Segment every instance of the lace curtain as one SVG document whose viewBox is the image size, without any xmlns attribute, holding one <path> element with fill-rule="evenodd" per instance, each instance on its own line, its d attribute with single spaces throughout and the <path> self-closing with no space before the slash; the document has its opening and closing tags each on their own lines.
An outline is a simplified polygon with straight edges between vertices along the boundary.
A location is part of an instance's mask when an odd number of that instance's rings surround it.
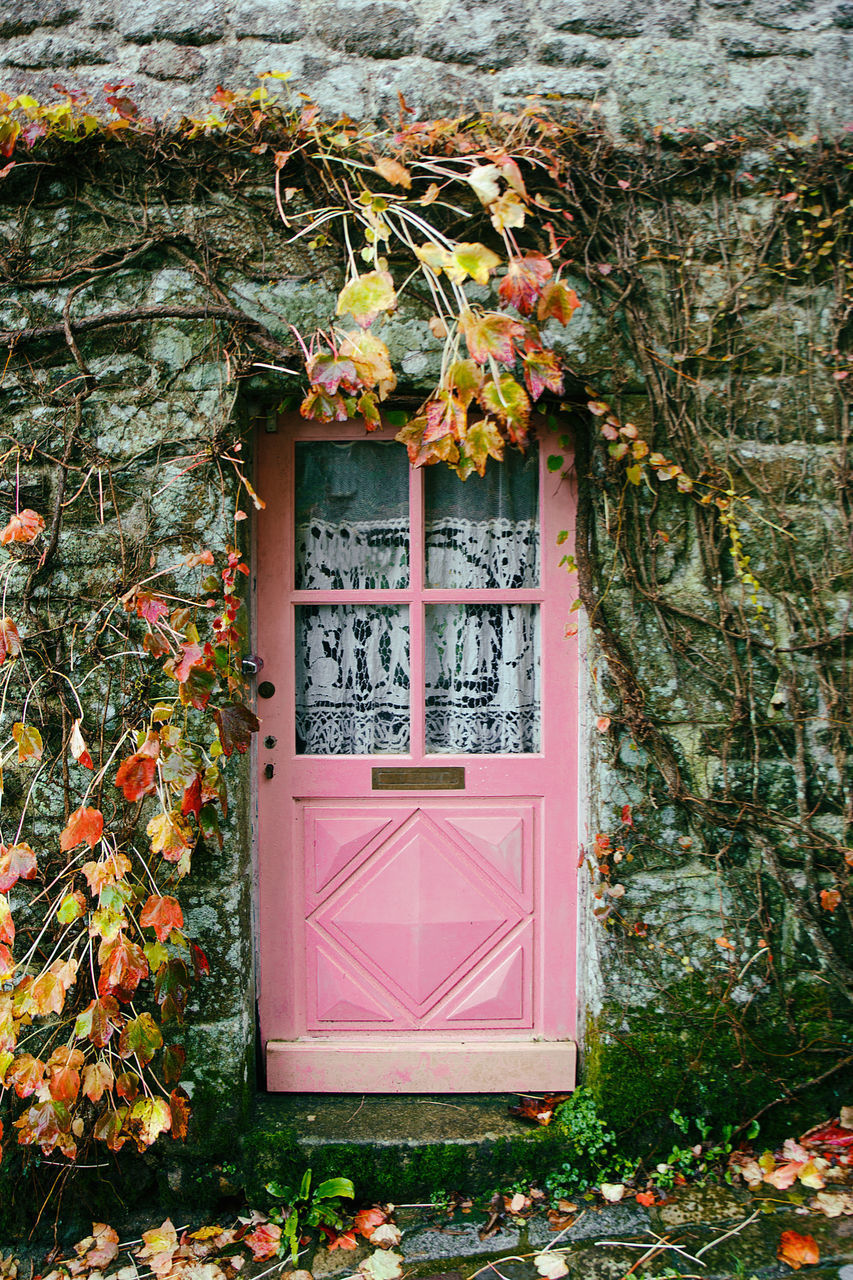
<svg viewBox="0 0 853 1280">
<path fill-rule="evenodd" d="M 443 604 L 426 606 L 426 689 L 416 695 L 425 698 L 426 746 L 430 753 L 526 752 L 539 750 L 539 620 L 536 606 Z M 311 754 L 383 754 L 409 751 L 409 615 L 405 605 L 342 604 L 297 607 L 296 648 L 297 748 Z M 324 442 L 297 444 L 296 584 L 299 589 L 399 588 L 409 585 L 408 466 L 400 446 L 376 441 Z M 464 484 L 446 468 L 433 467 L 425 473 L 425 582 L 428 587 L 473 588 L 515 588 L 538 585 L 538 471 L 535 458 L 514 454 L 501 466 L 491 463 L 484 478 L 473 476 Z"/>
</svg>

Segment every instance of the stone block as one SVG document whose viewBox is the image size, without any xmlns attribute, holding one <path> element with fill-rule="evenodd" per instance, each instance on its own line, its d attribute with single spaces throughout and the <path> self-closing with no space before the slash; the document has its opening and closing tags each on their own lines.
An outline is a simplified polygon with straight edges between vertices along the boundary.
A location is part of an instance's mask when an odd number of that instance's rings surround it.
<svg viewBox="0 0 853 1280">
<path fill-rule="evenodd" d="M 565 35 L 551 35 L 532 51 L 539 62 L 547 65 L 572 67 L 587 66 L 602 68 L 609 65 L 616 51 L 608 41 L 592 39 L 577 35 L 567 34 Z"/>
<path fill-rule="evenodd" d="M 290 43 L 305 34 L 306 26 L 303 12 L 297 0 L 237 0 L 229 8 L 229 22 L 232 30 L 239 39 L 251 37 L 276 43 Z"/>
<path fill-rule="evenodd" d="M 813 49 L 802 42 L 793 42 L 781 40 L 764 32 L 730 34 L 722 36 L 720 42 L 728 58 L 748 59 L 772 57 L 785 57 L 804 58 L 813 56 Z"/>
<path fill-rule="evenodd" d="M 420 58 L 400 59 L 382 69 L 382 75 L 375 78 L 372 85 L 374 108 L 378 116 L 390 115 L 395 119 L 399 111 L 398 91 L 402 93 L 417 118 L 455 114 L 461 111 L 485 110 L 493 104 L 495 76 L 485 81 L 483 77 L 444 66 L 438 75 L 435 62 Z"/>
<path fill-rule="evenodd" d="M 224 35 L 226 6 L 223 0 L 159 0 L 129 0 L 118 10 L 117 27 L 121 34 L 132 43 L 147 44 L 163 40 L 185 45 L 199 46 L 214 43 Z"/>
<path fill-rule="evenodd" d="M 414 42 L 415 15 L 411 0 L 322 0 L 312 8 L 312 24 L 314 32 L 329 47 L 343 52 L 379 59 L 395 59 L 412 53 Z"/>
<path fill-rule="evenodd" d="M 427 26 L 419 40 L 420 50 L 424 55 L 438 61 L 447 61 L 495 68 L 513 65 L 524 59 L 527 51 L 527 23 L 511 9 L 498 4 L 456 14 L 452 13 Z M 539 88 L 535 75 L 530 77 L 529 92 L 536 92 Z"/>
<path fill-rule="evenodd" d="M 105 64 L 114 60 L 117 51 L 101 42 L 81 42 L 72 35 L 64 33 L 42 37 L 34 37 L 14 42 L 4 54 L 3 59 L 7 65 L 21 69 L 70 68 L 85 65 Z"/>
<path fill-rule="evenodd" d="M 833 12 L 832 19 L 835 25 L 844 30 L 853 30 L 853 0 L 843 0 Z"/>
<path fill-rule="evenodd" d="M 72 3 L 65 3 L 61 0 L 16 0 L 15 4 L 8 7 L 0 17 L 0 38 L 24 34 L 40 26 L 61 26 L 70 22 L 80 14 L 80 5 Z"/>
<path fill-rule="evenodd" d="M 643 28 L 644 18 L 649 10 L 638 0 L 543 0 L 539 7 L 539 15 L 544 23 L 559 30 L 602 37 L 621 37 L 639 35 Z"/>
<path fill-rule="evenodd" d="M 154 79 L 162 81 L 191 81 L 197 79 L 204 69 L 206 64 L 203 56 L 192 46 L 177 45 L 166 42 L 159 42 L 145 49 L 140 59 L 140 70 Z"/>
</svg>

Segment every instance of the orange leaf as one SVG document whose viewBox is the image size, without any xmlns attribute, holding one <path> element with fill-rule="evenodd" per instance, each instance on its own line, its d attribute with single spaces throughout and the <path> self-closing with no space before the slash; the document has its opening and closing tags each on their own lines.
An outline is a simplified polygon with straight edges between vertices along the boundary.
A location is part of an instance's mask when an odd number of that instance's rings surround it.
<svg viewBox="0 0 853 1280">
<path fill-rule="evenodd" d="M 183 914 L 179 902 L 173 897 L 168 895 L 161 897 L 151 895 L 146 902 L 140 915 L 139 922 L 142 927 L 152 927 L 159 941 L 164 943 L 174 928 L 181 928 L 183 924 Z"/>
<path fill-rule="evenodd" d="M 177 1088 L 171 1092 L 169 1102 L 171 1117 L 171 1133 L 174 1140 L 186 1140 L 188 1123 L 191 1112 L 188 1095 L 183 1089 Z"/>
<path fill-rule="evenodd" d="M 23 763 L 29 760 L 37 761 L 41 760 L 43 753 L 43 742 L 40 732 L 36 727 L 19 722 L 12 726 L 12 736 L 18 747 L 18 763 Z"/>
<path fill-rule="evenodd" d="M 30 509 L 26 509 L 11 516 L 9 521 L 0 533 L 0 544 L 6 545 L 12 542 L 30 543 L 45 529 L 45 521 L 39 514 Z"/>
<path fill-rule="evenodd" d="M 149 970 L 147 961 L 140 947 L 126 939 L 122 933 L 114 941 L 108 944 L 106 951 L 103 944 L 99 956 L 102 965 L 98 983 L 98 992 L 101 997 L 113 995 L 120 1001 L 129 1002 L 140 981 L 148 975 Z"/>
<path fill-rule="evenodd" d="M 841 893 L 837 888 L 825 889 L 820 891 L 820 895 L 821 905 L 824 910 L 832 913 L 840 903 L 841 899 Z"/>
<path fill-rule="evenodd" d="M 66 826 L 60 836 L 60 849 L 65 852 L 84 842 L 88 844 L 91 850 L 100 841 L 103 831 L 104 822 L 102 813 L 97 809 L 85 807 L 81 807 L 72 813 Z"/>
<path fill-rule="evenodd" d="M 354 1217 L 354 1229 L 365 1238 L 369 1239 L 376 1228 L 387 1221 L 387 1215 L 380 1209 L 376 1207 L 359 1211 Z"/>
<path fill-rule="evenodd" d="M 777 1254 L 778 1259 L 786 1263 L 794 1269 L 798 1269 L 804 1265 L 818 1264 L 820 1257 L 819 1249 L 813 1237 L 809 1235 L 802 1235 L 794 1231 L 786 1231 L 782 1233 Z"/>
<path fill-rule="evenodd" d="M 155 789 L 154 779 L 156 772 L 156 761 L 149 756 L 140 754 L 135 754 L 122 761 L 116 774 L 115 785 L 123 790 L 125 798 L 131 802 L 137 801 Z"/>
<path fill-rule="evenodd" d="M 636 1199 L 637 1203 L 647 1207 L 653 1205 L 655 1197 L 653 1192 L 637 1192 Z"/>
<path fill-rule="evenodd" d="M 358 1247 L 358 1243 L 356 1239 L 355 1231 L 342 1232 L 328 1237 L 326 1244 L 327 1250 L 331 1251 L 338 1248 L 346 1250 L 354 1250 Z"/>
<path fill-rule="evenodd" d="M 129 859 L 123 854 L 118 853 L 98 862 L 91 861 L 84 864 L 82 870 L 92 894 L 99 894 L 104 887 L 114 884 L 124 878 L 131 866 Z"/>
</svg>

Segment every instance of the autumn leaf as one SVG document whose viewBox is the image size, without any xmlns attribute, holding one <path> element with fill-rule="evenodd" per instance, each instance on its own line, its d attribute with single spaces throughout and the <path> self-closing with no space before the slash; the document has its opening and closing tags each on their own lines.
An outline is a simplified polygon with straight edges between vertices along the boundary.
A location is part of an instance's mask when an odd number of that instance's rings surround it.
<svg viewBox="0 0 853 1280">
<path fill-rule="evenodd" d="M 45 521 L 39 514 L 29 508 L 11 516 L 8 523 L 0 532 L 0 544 L 6 545 L 12 542 L 30 543 L 45 529 Z"/>
<path fill-rule="evenodd" d="M 474 166 L 466 176 L 466 180 L 473 189 L 481 203 L 487 207 L 497 201 L 500 195 L 499 181 L 501 173 L 498 167 L 494 164 L 484 164 Z"/>
<path fill-rule="evenodd" d="M 505 449 L 505 441 L 492 420 L 487 416 L 472 423 L 469 427 L 464 444 L 465 455 L 470 461 L 474 468 L 481 477 L 485 473 L 487 458 L 491 456 L 498 461 L 502 460 Z"/>
<path fill-rule="evenodd" d="M 117 1000 L 111 994 L 99 999 L 95 999 L 77 1016 L 74 1026 L 74 1034 L 77 1039 L 87 1039 L 97 1048 L 105 1047 L 113 1033 L 121 1027 L 122 1017 Z"/>
<path fill-rule="evenodd" d="M 581 304 L 575 291 L 560 281 L 555 281 L 545 285 L 538 302 L 537 311 L 537 317 L 540 323 L 552 317 L 556 319 L 565 326 L 569 323 L 575 311 Z"/>
<path fill-rule="evenodd" d="M 21 640 L 15 621 L 3 615 L 0 619 L 0 665 L 4 662 L 6 658 L 18 656 L 22 650 Z"/>
<path fill-rule="evenodd" d="M 3 1083 L 7 1088 L 14 1087 L 16 1093 L 19 1098 L 24 1098 L 32 1095 L 42 1086 L 46 1067 L 45 1063 L 30 1053 L 25 1053 L 14 1059 L 6 1071 Z"/>
<path fill-rule="evenodd" d="M 164 1079 L 167 1084 L 175 1084 L 181 1079 L 186 1059 L 186 1050 L 180 1045 L 167 1045 L 163 1053 L 163 1071 Z"/>
<path fill-rule="evenodd" d="M 490 212 L 490 220 L 497 231 L 502 232 L 507 228 L 518 228 L 524 226 L 526 213 L 525 206 L 514 191 L 510 190 L 504 192 L 492 206 Z"/>
<path fill-rule="evenodd" d="M 73 758 L 85 768 L 93 769 L 93 762 L 82 734 L 81 727 L 82 720 L 78 719 L 74 721 L 69 741 L 69 748 Z"/>
<path fill-rule="evenodd" d="M 841 901 L 841 892 L 836 888 L 824 889 L 820 891 L 820 899 L 823 910 L 833 913 Z"/>
<path fill-rule="evenodd" d="M 97 809 L 85 807 L 80 807 L 72 813 L 65 827 L 60 835 L 60 851 L 67 852 L 82 843 L 87 843 L 92 850 L 102 837 L 104 823 L 102 813 Z"/>
<path fill-rule="evenodd" d="M 556 394 L 563 393 L 563 378 L 557 354 L 551 350 L 529 351 L 523 358 L 524 379 L 533 401 L 537 401 L 546 389 Z"/>
<path fill-rule="evenodd" d="M 180 905 L 174 897 L 167 895 L 162 897 L 151 894 L 143 907 L 138 921 L 142 927 L 152 927 L 159 941 L 165 942 L 172 930 L 183 926 L 184 919 Z"/>
<path fill-rule="evenodd" d="M 102 1223 L 93 1223 L 92 1235 L 87 1242 L 88 1247 L 85 1253 L 85 1262 L 89 1268 L 101 1270 L 105 1268 L 117 1257 L 119 1250 L 119 1235 L 110 1225 Z"/>
<path fill-rule="evenodd" d="M 25 842 L 7 847 L 0 844 L 0 892 L 5 893 L 13 887 L 19 879 L 28 881 L 34 879 L 37 874 L 37 863 L 35 851 Z"/>
<path fill-rule="evenodd" d="M 114 1084 L 114 1074 L 109 1064 L 102 1060 L 92 1063 L 88 1063 L 84 1068 L 82 1080 L 82 1091 L 93 1102 L 99 1102 L 106 1091 L 112 1091 Z"/>
<path fill-rule="evenodd" d="M 192 641 L 180 644 L 181 656 L 177 662 L 165 664 L 169 671 L 181 685 L 188 680 L 192 668 L 201 664 L 204 656 L 203 648 L 197 642 Z"/>
<path fill-rule="evenodd" d="M 384 1249 L 394 1248 L 400 1244 L 402 1236 L 400 1228 L 394 1223 L 386 1222 L 376 1227 L 368 1241 L 375 1246 Z"/>
<path fill-rule="evenodd" d="M 813 1265 L 818 1263 L 820 1258 L 819 1249 L 813 1237 L 809 1235 L 804 1235 L 791 1230 L 782 1233 L 777 1253 L 777 1258 L 796 1270 L 805 1265 Z"/>
<path fill-rule="evenodd" d="M 526 446 L 530 409 L 530 404 L 527 394 L 523 388 L 509 373 L 504 373 L 497 382 L 492 378 L 485 383 L 478 396 L 479 402 L 486 411 L 499 419 L 506 427 L 511 439 L 522 447 Z"/>
<path fill-rule="evenodd" d="M 369 331 L 356 330 L 343 333 L 339 355 L 352 361 L 362 386 L 368 388 L 378 387 L 380 399 L 384 399 L 396 386 L 397 379 L 390 362 L 389 352 L 385 343 L 376 335 Z"/>
<path fill-rule="evenodd" d="M 31 992 L 32 999 L 40 1015 L 45 1016 L 51 1013 L 61 1014 L 65 1001 L 66 989 L 59 976 L 50 970 L 46 970 L 37 976 L 32 985 Z"/>
<path fill-rule="evenodd" d="M 524 326 L 510 317 L 497 312 L 477 313 L 467 308 L 459 315 L 459 325 L 464 335 L 470 355 L 478 364 L 485 364 L 490 357 L 505 363 L 511 363 L 515 356 L 514 342 L 524 336 Z"/>
<path fill-rule="evenodd" d="M 18 763 L 24 763 L 31 760 L 37 762 L 41 760 L 43 753 L 43 742 L 41 734 L 36 727 L 17 722 L 12 726 L 12 736 L 18 747 Z"/>
<path fill-rule="evenodd" d="M 144 1068 L 151 1060 L 158 1049 L 163 1046 L 162 1034 L 149 1013 L 143 1012 L 138 1017 L 128 1020 L 120 1032 L 117 1051 L 122 1058 L 135 1057 L 140 1068 Z"/>
<path fill-rule="evenodd" d="M 155 789 L 156 761 L 147 755 L 137 753 L 122 761 L 117 771 L 115 785 L 122 789 L 126 800 L 136 802 Z"/>
<path fill-rule="evenodd" d="M 387 1221 L 387 1214 L 377 1207 L 373 1207 L 361 1210 L 355 1214 L 353 1225 L 356 1232 L 368 1240 L 376 1228 Z"/>
<path fill-rule="evenodd" d="M 367 328 L 380 313 L 394 310 L 397 300 L 392 277 L 389 272 L 376 270 L 350 280 L 340 293 L 337 302 L 336 315 L 350 314 L 360 327 Z"/>
<path fill-rule="evenodd" d="M 241 703 L 231 703 L 215 709 L 213 714 L 218 727 L 220 740 L 224 754 L 229 757 L 235 750 L 241 754 L 246 752 L 251 741 L 251 735 L 259 730 L 260 723 L 256 715 Z"/>
<path fill-rule="evenodd" d="M 532 1260 L 538 1274 L 548 1280 L 558 1280 L 568 1274 L 568 1268 L 564 1256 L 557 1252 L 547 1251 L 536 1255 Z"/>
<path fill-rule="evenodd" d="M 255 1261 L 264 1261 L 277 1255 L 281 1236 L 281 1227 L 271 1223 L 262 1223 L 243 1238 L 243 1242 L 251 1251 Z"/>
<path fill-rule="evenodd" d="M 531 314 L 534 304 L 540 296 L 543 287 L 553 273 L 552 263 L 540 253 L 532 253 L 523 257 L 510 259 L 506 272 L 498 288 L 498 293 L 503 303 L 514 307 L 522 315 L 526 316 Z"/>
<path fill-rule="evenodd" d="M 378 1249 L 371 1256 L 359 1263 L 358 1270 L 365 1280 L 399 1280 L 403 1272 L 403 1257 L 398 1253 L 391 1250 L 386 1251 Z"/>
<path fill-rule="evenodd" d="M 375 171 L 387 181 L 394 185 L 401 186 L 406 189 L 411 189 L 412 181 L 410 172 L 399 162 L 390 158 L 381 157 L 376 160 L 374 167 Z"/>
<path fill-rule="evenodd" d="M 112 854 L 98 862 L 91 861 L 84 864 L 81 870 L 86 879 L 92 895 L 100 895 L 104 888 L 111 886 L 120 881 L 125 877 L 131 866 L 129 859 L 123 853 Z"/>
<path fill-rule="evenodd" d="M 303 418 L 320 422 L 347 421 L 350 415 L 343 397 L 339 394 L 330 395 L 321 388 L 316 386 L 311 388 L 301 404 L 299 412 Z"/>
<path fill-rule="evenodd" d="M 45 1155 L 56 1149 L 71 1160 L 76 1154 L 76 1145 L 71 1131 L 72 1119 L 71 1114 L 65 1104 L 48 1098 L 32 1106 L 13 1123 L 18 1130 L 18 1142 L 23 1145 L 38 1145 Z"/>
<path fill-rule="evenodd" d="M 171 1132 L 173 1140 L 186 1140 L 188 1124 L 191 1113 L 191 1109 L 188 1096 L 183 1089 L 178 1088 L 171 1091 L 169 1102 L 171 1117 Z"/>
<path fill-rule="evenodd" d="M 129 1002 L 139 983 L 149 974 L 148 965 L 142 950 L 138 945 L 127 940 L 122 932 L 113 942 L 102 944 L 99 956 L 101 967 L 98 983 L 98 993 L 102 998 L 111 995 L 122 1002 Z"/>
<path fill-rule="evenodd" d="M 323 350 L 309 357 L 306 363 L 306 373 L 311 384 L 321 388 L 327 395 L 332 396 L 337 392 L 351 393 L 357 391 L 360 385 L 359 374 L 353 361 L 328 350 Z"/>
<path fill-rule="evenodd" d="M 5 943 L 10 946 L 13 945 L 15 936 L 15 928 L 11 908 L 7 899 L 4 894 L 0 894 L 0 943 Z"/>
<path fill-rule="evenodd" d="M 70 1105 L 75 1101 L 80 1089 L 80 1076 L 78 1068 L 83 1065 L 84 1057 L 80 1050 L 63 1046 L 53 1052 L 47 1064 L 47 1076 L 50 1095 L 54 1100 Z"/>
<path fill-rule="evenodd" d="M 443 266 L 449 278 L 455 283 L 463 283 L 468 275 L 479 285 L 487 285 L 490 275 L 500 264 L 500 258 L 492 251 L 479 243 L 458 243 Z"/>
</svg>

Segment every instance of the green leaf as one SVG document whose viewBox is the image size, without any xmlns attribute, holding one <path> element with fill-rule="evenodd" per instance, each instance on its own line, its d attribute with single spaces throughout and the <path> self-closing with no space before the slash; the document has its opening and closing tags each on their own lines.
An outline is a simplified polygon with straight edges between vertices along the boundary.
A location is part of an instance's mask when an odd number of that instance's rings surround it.
<svg viewBox="0 0 853 1280">
<path fill-rule="evenodd" d="M 316 1188 L 314 1194 L 314 1199 L 328 1199 L 333 1197 L 354 1198 L 354 1184 L 350 1179 L 343 1177 L 335 1177 L 325 1181 Z"/>
<path fill-rule="evenodd" d="M 494 252 L 479 243 L 459 243 L 451 253 L 448 261 L 444 265 L 448 276 L 454 283 L 462 283 L 468 275 L 477 283 L 483 285 L 488 283 L 490 273 L 496 269 L 501 260 Z"/>
<path fill-rule="evenodd" d="M 638 486 L 641 482 L 644 468 L 638 463 L 627 468 L 625 473 L 630 483 Z"/>
<path fill-rule="evenodd" d="M 556 472 L 561 470 L 564 463 L 564 459 L 562 455 L 549 455 L 546 461 L 546 465 L 549 472 Z M 567 535 L 567 531 L 562 539 L 563 541 Z M 558 542 L 561 540 L 558 537 Z"/>
<path fill-rule="evenodd" d="M 397 301 L 392 276 L 386 271 L 374 271 L 361 276 L 357 276 L 344 287 L 338 298 L 336 314 L 351 314 L 358 325 L 366 329 L 380 313 L 394 310 Z"/>
<path fill-rule="evenodd" d="M 405 427 L 409 420 L 409 415 L 405 410 L 388 410 L 384 417 L 389 425 L 398 429 Z"/>
<path fill-rule="evenodd" d="M 304 1172 L 300 1187 L 298 1199 L 307 1200 L 310 1190 L 312 1175 L 311 1169 L 309 1168 Z"/>
</svg>

